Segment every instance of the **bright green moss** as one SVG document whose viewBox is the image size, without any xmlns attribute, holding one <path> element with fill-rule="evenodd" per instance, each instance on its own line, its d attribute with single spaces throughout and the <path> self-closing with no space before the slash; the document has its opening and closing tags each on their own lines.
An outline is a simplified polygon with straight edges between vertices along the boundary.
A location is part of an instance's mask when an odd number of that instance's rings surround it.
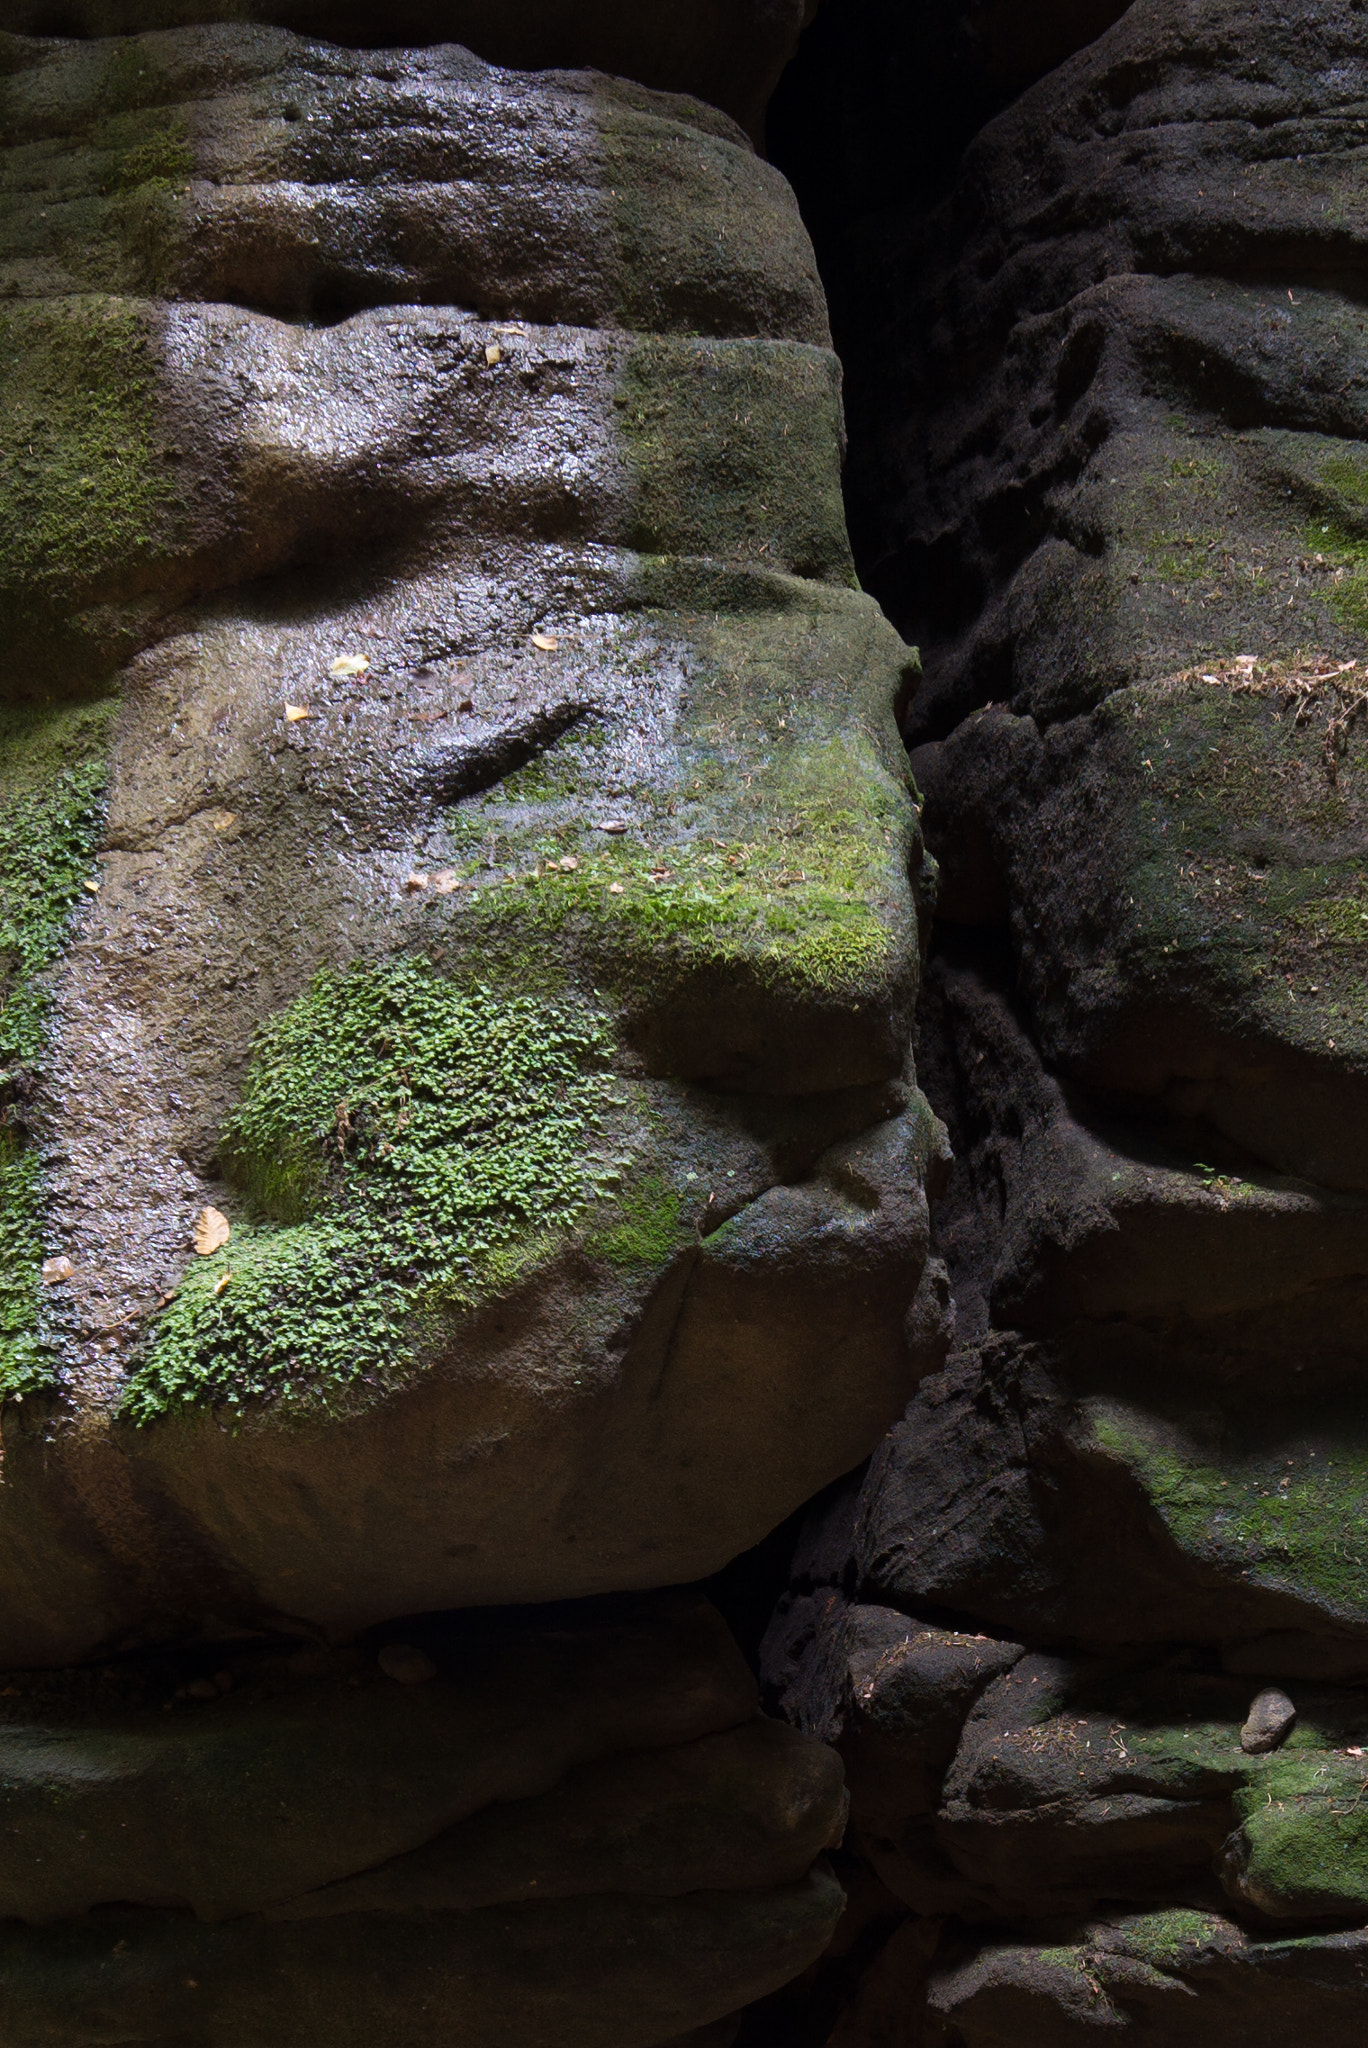
<svg viewBox="0 0 1368 2048">
<path fill-rule="evenodd" d="M 157 1328 L 148 1357 L 129 1385 L 124 1411 L 140 1423 L 187 1403 L 236 1403 L 273 1396 L 304 1405 L 393 1383 L 438 1339 L 444 1314 L 470 1306 L 550 1250 L 619 1178 L 610 1131 L 617 1098 L 606 1067 L 610 1046 L 602 1018 L 564 1003 L 455 988 L 417 959 L 321 975 L 300 999 L 259 1033 L 242 1098 L 223 1132 L 223 1166 L 264 1215 L 286 1226 L 238 1228 L 222 1254 L 198 1261 Z"/>
<path fill-rule="evenodd" d="M 1153 1967 L 1169 1970 L 1196 1950 L 1208 1945 L 1221 1923 L 1212 1915 L 1184 1908 L 1171 1908 L 1140 1916 L 1126 1921 L 1124 1931 L 1128 1950 Z"/>
<path fill-rule="evenodd" d="M 658 1176 L 649 1176 L 626 1193 L 617 1207 L 621 1220 L 594 1233 L 586 1242 L 590 1252 L 611 1264 L 626 1267 L 657 1267 L 664 1264 L 694 1234 L 685 1222 L 682 1196 Z"/>
<path fill-rule="evenodd" d="M 743 840 L 735 836 L 734 817 L 718 817 L 701 773 L 673 816 L 651 791 L 636 794 L 655 814 L 655 824 L 613 839 L 585 825 L 578 776 L 543 764 L 453 817 L 453 833 L 470 848 L 493 844 L 512 878 L 487 878 L 476 858 L 466 859 L 461 873 L 479 892 L 463 898 L 468 914 L 482 922 L 545 937 L 578 932 L 601 971 L 640 987 L 643 978 L 713 965 L 748 966 L 766 981 L 831 992 L 864 988 L 886 971 L 895 951 L 911 814 L 910 797 L 863 747 L 843 739 L 761 760 Z"/>
<path fill-rule="evenodd" d="M 51 1383 L 52 1369 L 39 1335 L 39 1324 L 45 1193 L 41 1164 L 36 1154 L 24 1149 L 14 1129 L 0 1121 L 0 1401 L 37 1392 Z"/>
<path fill-rule="evenodd" d="M 1362 1764 L 1323 1759 L 1319 1764 L 1279 1758 L 1237 1797 L 1236 1807 L 1243 1824 L 1243 1885 L 1252 1901 L 1273 1912 L 1299 1918 L 1342 1918 L 1360 1922 L 1368 1915 L 1368 1801 Z"/>
<path fill-rule="evenodd" d="M 70 917 L 89 875 L 103 813 L 105 754 L 112 704 L 0 710 L 0 1399 L 32 1392 L 51 1381 L 51 1367 L 39 1335 L 45 1185 L 40 1160 L 26 1145 L 17 1103 L 23 1079 L 42 1055 L 48 1006 L 40 975 L 59 955 Z"/>
<path fill-rule="evenodd" d="M 1250 1581 L 1309 1594 L 1334 1613 L 1362 1617 L 1368 1584 L 1368 1462 L 1368 1454 L 1335 1431 L 1334 1455 L 1275 1462 L 1266 1457 L 1232 1455 L 1220 1461 L 1196 1449 L 1186 1455 L 1176 1438 L 1164 1436 L 1117 1407 L 1096 1405 L 1092 1417 L 1098 1443 L 1130 1466 L 1176 1542 L 1190 1554 L 1237 1567 Z"/>
<path fill-rule="evenodd" d="M 1320 601 L 1340 624 L 1355 634 L 1368 632 L 1368 539 L 1336 520 L 1315 523 L 1306 529 L 1304 540 L 1309 553 L 1321 556 L 1340 572 L 1331 580 L 1321 585 L 1317 593 Z"/>
<path fill-rule="evenodd" d="M 114 706 L 109 703 L 52 709 L 0 709 L 0 1082 L 5 1068 L 35 1059 L 40 1051 L 44 1005 L 32 978 L 57 956 L 70 914 L 88 880 L 103 813 L 107 734 Z"/>
<path fill-rule="evenodd" d="M 1320 466 L 1321 480 L 1351 504 L 1357 506 L 1368 506 L 1368 463 L 1347 452 L 1325 459 Z"/>
</svg>

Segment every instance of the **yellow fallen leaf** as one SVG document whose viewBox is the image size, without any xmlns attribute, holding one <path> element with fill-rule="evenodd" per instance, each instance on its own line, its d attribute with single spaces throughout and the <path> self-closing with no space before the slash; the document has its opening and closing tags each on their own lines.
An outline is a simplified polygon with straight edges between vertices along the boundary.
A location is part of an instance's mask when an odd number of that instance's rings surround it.
<svg viewBox="0 0 1368 2048">
<path fill-rule="evenodd" d="M 335 678 L 352 678 L 365 674 L 371 665 L 367 656 L 356 654 L 348 654 L 339 657 L 332 662 L 328 673 Z"/>
<path fill-rule="evenodd" d="M 231 1269 L 224 1271 L 216 1282 L 213 1291 L 215 1297 L 222 1294 L 230 1282 L 233 1276 Z"/>
<path fill-rule="evenodd" d="M 93 879 L 89 879 L 84 882 L 83 887 L 88 893 L 95 894 L 99 893 L 101 884 Z"/>
<path fill-rule="evenodd" d="M 608 893 L 618 895 L 625 893 L 624 885 L 620 883 L 615 882 L 610 884 Z"/>
<path fill-rule="evenodd" d="M 231 1229 L 229 1221 L 222 1213 L 212 1206 L 206 1206 L 201 1212 L 196 1224 L 194 1235 L 194 1250 L 201 1256 L 208 1256 L 220 1249 L 230 1239 Z"/>
<path fill-rule="evenodd" d="M 214 830 L 221 833 L 228 831 L 237 820 L 237 814 L 224 810 L 220 810 L 211 815 L 210 822 Z"/>
<path fill-rule="evenodd" d="M 485 358 L 487 365 L 492 366 L 497 364 L 502 358 L 502 351 L 500 346 L 497 342 L 491 341 L 485 346 Z"/>
<path fill-rule="evenodd" d="M 568 855 L 561 858 L 559 864 L 562 870 L 571 871 L 578 869 L 579 865 L 578 859 L 572 855 Z"/>
<path fill-rule="evenodd" d="M 554 635 L 543 633 L 533 633 L 532 642 L 534 646 L 543 651 L 556 651 L 559 645 L 559 639 Z"/>
<path fill-rule="evenodd" d="M 56 1255 L 43 1260 L 40 1270 L 42 1281 L 47 1284 L 56 1284 L 72 1277 L 75 1269 L 72 1261 L 67 1255 Z"/>
<path fill-rule="evenodd" d="M 310 715 L 309 707 L 286 703 L 285 708 L 285 717 L 288 722 L 298 722 L 305 719 Z"/>
</svg>

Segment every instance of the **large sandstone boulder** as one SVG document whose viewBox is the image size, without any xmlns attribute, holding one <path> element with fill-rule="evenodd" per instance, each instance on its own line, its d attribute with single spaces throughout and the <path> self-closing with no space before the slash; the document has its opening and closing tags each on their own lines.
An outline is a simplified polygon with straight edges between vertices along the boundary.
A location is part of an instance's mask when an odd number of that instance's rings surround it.
<svg viewBox="0 0 1368 2048">
<path fill-rule="evenodd" d="M 838 377 L 810 252 L 788 191 L 723 113 L 591 73 L 513 74 L 450 44 L 358 52 L 265 25 L 184 27 L 103 42 L 0 38 L 5 81 L 3 604 L 11 654 L 4 736 L 5 1064 L 0 1662 L 54 1663 L 145 1638 L 280 1625 L 344 1634 L 394 1613 L 670 1584 L 714 1571 L 868 1452 L 942 1348 L 923 1187 L 943 1140 L 908 1071 L 922 864 L 915 799 L 896 728 L 914 657 L 855 585 L 840 506 Z"/>
</svg>

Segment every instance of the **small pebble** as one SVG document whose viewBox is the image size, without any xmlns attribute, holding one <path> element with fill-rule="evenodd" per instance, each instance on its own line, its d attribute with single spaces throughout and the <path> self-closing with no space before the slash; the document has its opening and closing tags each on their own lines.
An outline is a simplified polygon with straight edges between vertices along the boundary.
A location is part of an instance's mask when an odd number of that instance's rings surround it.
<svg viewBox="0 0 1368 2048">
<path fill-rule="evenodd" d="M 1267 1688 L 1252 1701 L 1247 1720 L 1241 1732 L 1241 1747 L 1246 1754 L 1266 1754 L 1279 1748 L 1290 1733 L 1296 1721 L 1296 1709 L 1290 1698 L 1278 1688 Z"/>
<path fill-rule="evenodd" d="M 378 1652 L 377 1663 L 385 1675 L 401 1684 L 420 1684 L 434 1679 L 437 1674 L 436 1665 L 427 1654 L 415 1646 L 403 1643 L 384 1645 Z"/>
</svg>

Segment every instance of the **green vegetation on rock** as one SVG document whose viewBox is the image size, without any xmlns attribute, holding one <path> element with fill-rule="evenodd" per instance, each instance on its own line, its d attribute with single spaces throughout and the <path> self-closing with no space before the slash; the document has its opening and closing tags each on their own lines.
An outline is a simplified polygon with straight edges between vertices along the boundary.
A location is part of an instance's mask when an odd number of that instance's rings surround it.
<svg viewBox="0 0 1368 2048">
<path fill-rule="evenodd" d="M 1191 1952 L 1208 1944 L 1221 1925 L 1216 1916 L 1185 1908 L 1170 1908 L 1128 1919 L 1124 1925 L 1127 1949 L 1155 1968 L 1171 1968 Z"/>
<path fill-rule="evenodd" d="M 1270 1759 L 1268 1767 L 1236 1797 L 1236 1809 L 1242 1821 L 1240 1887 L 1247 1900 L 1278 1917 L 1364 1919 L 1368 1910 L 1368 1776 L 1361 1762 L 1322 1757 L 1315 1761 L 1289 1756 Z"/>
<path fill-rule="evenodd" d="M 260 1031 L 242 1097 L 223 1131 L 223 1165 L 266 1221 L 240 1226 L 222 1253 L 197 1261 L 155 1330 L 148 1355 L 129 1385 L 124 1412 L 140 1423 L 187 1404 L 241 1403 L 273 1396 L 303 1407 L 390 1384 L 439 1341 L 444 1314 L 471 1307 L 544 1257 L 619 1178 L 610 1125 L 620 1101 L 607 1068 L 610 1043 L 602 1018 L 568 1003 L 456 988 L 416 958 L 320 975 L 302 997 Z"/>
<path fill-rule="evenodd" d="M 1334 1430 L 1327 1453 L 1295 1458 L 1229 1454 L 1221 1458 L 1199 1447 L 1185 1447 L 1176 1432 L 1165 1431 L 1115 1404 L 1094 1403 L 1089 1410 L 1098 1443 L 1133 1470 L 1175 1541 L 1191 1555 L 1236 1565 L 1247 1580 L 1307 1596 L 1336 1614 L 1362 1619 L 1368 1582 L 1368 1541 L 1359 1536 L 1368 1515 L 1368 1452 Z"/>
<path fill-rule="evenodd" d="M 155 546 L 159 516 L 170 500 L 172 490 L 153 453 L 154 368 L 149 334 L 139 312 L 116 300 L 92 296 L 8 308 L 0 312 L 0 358 L 9 366 L 0 422 L 0 618 L 40 670 L 58 671 L 51 652 L 69 643 L 71 606 L 103 594 L 101 582 L 115 575 L 126 585 L 130 565 Z"/>
<path fill-rule="evenodd" d="M 655 337 L 640 340 L 625 360 L 615 399 L 624 449 L 636 479 L 636 504 L 624 538 L 643 555 L 727 556 L 854 588 L 856 582 L 846 531 L 837 455 L 841 430 L 839 367 L 829 352 L 797 343 L 718 341 Z"/>
<path fill-rule="evenodd" d="M 104 704 L 0 710 L 0 1399 L 32 1391 L 52 1378 L 38 1334 L 46 1193 L 39 1155 L 28 1148 L 18 1106 L 43 1048 L 47 1002 L 40 976 L 60 952 L 71 913 L 90 871 L 103 813 L 107 739 L 114 705 Z"/>
</svg>

